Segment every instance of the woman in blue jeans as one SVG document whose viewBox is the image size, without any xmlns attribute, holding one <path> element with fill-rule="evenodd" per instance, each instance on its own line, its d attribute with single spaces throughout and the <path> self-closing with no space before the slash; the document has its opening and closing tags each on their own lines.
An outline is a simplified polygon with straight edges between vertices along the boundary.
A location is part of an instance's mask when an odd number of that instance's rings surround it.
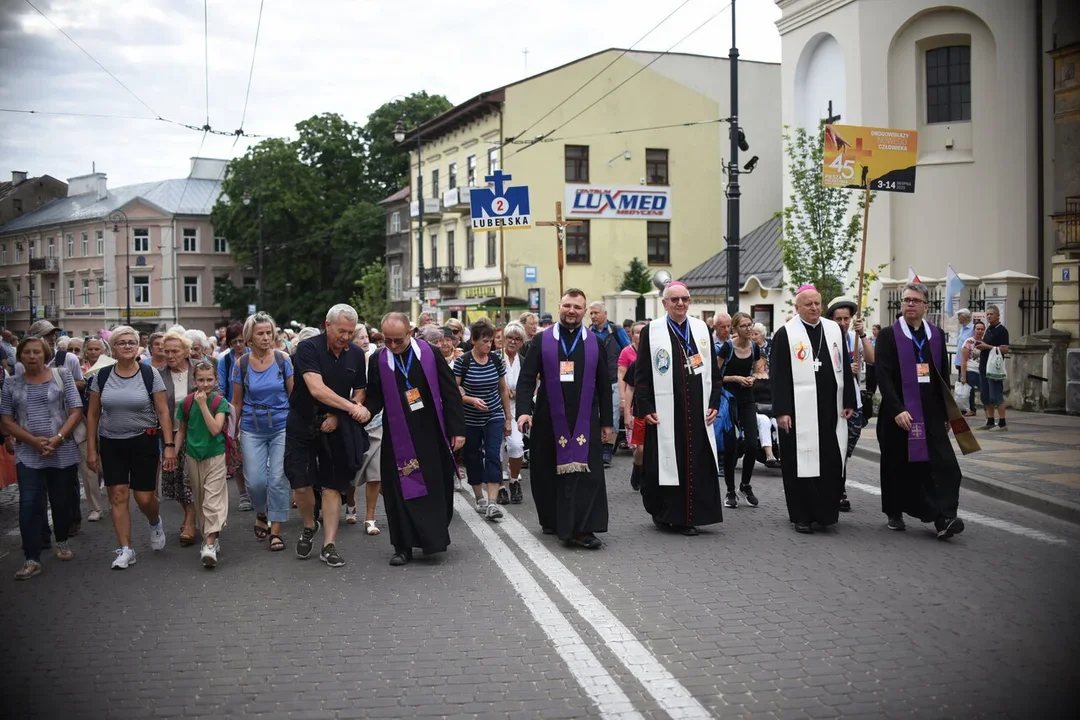
<svg viewBox="0 0 1080 720">
<path fill-rule="evenodd" d="M 26 371 L 6 379 L 0 399 L 0 416 L 4 434 L 18 442 L 15 449 L 19 496 L 20 531 L 25 559 L 22 568 L 15 573 L 15 580 L 28 580 L 41 572 L 42 539 L 47 528 L 44 524 L 46 495 L 52 505 L 57 557 L 64 562 L 74 557 L 68 545 L 69 529 L 73 519 L 69 489 L 76 480 L 81 453 L 71 436 L 83 417 L 82 403 L 73 378 L 66 368 L 53 369 L 46 366 L 54 352 L 41 338 L 25 338 L 17 347 L 17 357 Z"/>
<path fill-rule="evenodd" d="M 503 514 L 497 502 L 497 495 L 502 481 L 501 454 L 503 439 L 511 434 L 512 424 L 509 395 L 505 377 L 506 371 L 501 358 L 491 352 L 495 334 L 493 325 L 484 317 L 470 327 L 472 350 L 454 361 L 453 371 L 462 392 L 466 426 L 466 442 L 464 448 L 464 456 L 469 482 L 473 489 L 476 500 L 476 511 L 490 520 L 501 518 Z"/>
<path fill-rule="evenodd" d="M 270 538 L 269 550 L 277 552 L 286 548 L 282 534 L 282 524 L 288 520 L 290 508 L 290 487 L 284 471 L 285 432 L 289 408 L 289 396 L 293 389 L 293 365 L 288 355 L 276 350 L 275 322 L 268 314 L 259 312 L 249 317 L 244 326 L 244 340 L 252 350 L 237 360 L 232 371 L 232 403 L 241 411 L 239 432 L 246 488 L 256 513 L 254 533 L 259 540 Z"/>
</svg>

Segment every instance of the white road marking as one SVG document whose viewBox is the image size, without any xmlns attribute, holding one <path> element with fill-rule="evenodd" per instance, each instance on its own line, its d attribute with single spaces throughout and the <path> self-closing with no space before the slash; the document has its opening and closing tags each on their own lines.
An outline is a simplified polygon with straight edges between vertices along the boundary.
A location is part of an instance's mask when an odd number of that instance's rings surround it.
<svg viewBox="0 0 1080 720">
<path fill-rule="evenodd" d="M 1054 535 L 1003 520 L 968 511 L 961 511 L 960 516 L 963 520 L 978 523 L 1016 535 L 1051 544 L 1060 545 L 1067 545 L 1069 541 Z M 849 480 L 846 485 L 870 494 L 880 496 L 881 492 L 879 487 Z"/>
<path fill-rule="evenodd" d="M 516 519 L 507 515 L 500 524 L 506 533 L 593 628 L 615 656 L 643 686 L 665 712 L 675 720 L 712 718 L 711 714 L 663 665 L 605 605 L 588 590 L 572 571 L 568 568 Z"/>
<path fill-rule="evenodd" d="M 602 717 L 611 719 L 644 720 L 631 701 L 552 600 L 515 555 L 510 548 L 475 511 L 473 505 L 460 494 L 455 494 L 454 505 L 462 519 L 488 552 L 522 599 L 537 623 L 549 638 L 573 677 L 596 705 Z"/>
</svg>

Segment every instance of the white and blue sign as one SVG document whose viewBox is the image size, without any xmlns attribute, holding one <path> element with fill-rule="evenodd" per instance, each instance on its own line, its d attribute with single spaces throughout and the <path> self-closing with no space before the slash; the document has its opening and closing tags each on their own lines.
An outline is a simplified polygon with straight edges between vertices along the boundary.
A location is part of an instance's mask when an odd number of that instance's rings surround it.
<svg viewBox="0 0 1080 720">
<path fill-rule="evenodd" d="M 1070 281 L 1071 277 L 1071 273 L 1069 268 L 1063 268 L 1061 271 L 1061 279 L 1064 283 Z"/>
<path fill-rule="evenodd" d="M 493 184 L 494 188 L 473 188 L 470 193 L 471 213 L 471 229 L 475 232 L 497 230 L 528 229 L 532 226 L 528 190 L 528 186 L 506 187 L 505 183 L 511 180 L 512 176 L 497 169 L 494 174 L 485 177 L 485 181 Z"/>
<path fill-rule="evenodd" d="M 672 216 L 671 193 L 668 187 L 634 186 L 593 186 L 567 185 L 565 192 L 565 204 L 569 208 L 567 215 L 571 218 L 670 220 Z"/>
<path fill-rule="evenodd" d="M 525 282 L 537 282 L 538 278 L 538 274 L 537 267 L 533 266 L 526 266 L 524 270 Z"/>
<path fill-rule="evenodd" d="M 256 312 L 256 305 L 254 304 L 249 304 L 247 307 L 248 315 L 254 315 Z"/>
</svg>

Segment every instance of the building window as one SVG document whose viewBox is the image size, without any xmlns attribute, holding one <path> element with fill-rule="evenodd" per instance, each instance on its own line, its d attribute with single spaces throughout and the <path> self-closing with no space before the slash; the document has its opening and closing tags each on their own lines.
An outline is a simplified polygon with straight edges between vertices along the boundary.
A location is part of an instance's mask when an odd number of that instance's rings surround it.
<svg viewBox="0 0 1080 720">
<path fill-rule="evenodd" d="M 21 262 L 22 258 L 22 246 L 20 242 L 16 242 L 15 247 L 15 263 L 17 264 Z"/>
<path fill-rule="evenodd" d="M 431 243 L 431 247 L 430 268 L 438 268 L 438 238 L 437 234 L 432 234 L 430 238 Z"/>
<path fill-rule="evenodd" d="M 252 276 L 245 276 L 242 281 L 243 287 L 248 288 L 255 288 L 257 285 L 257 279 Z"/>
<path fill-rule="evenodd" d="M 55 282 L 50 282 L 49 288 L 48 299 L 48 304 L 55 306 L 57 303 L 57 290 Z"/>
<path fill-rule="evenodd" d="M 5 265 L 7 264 L 7 244 L 5 243 L 0 246 L 0 264 Z"/>
<path fill-rule="evenodd" d="M 926 51 L 926 89 L 927 123 L 939 123 L 971 121 L 970 46 L 949 46 Z"/>
<path fill-rule="evenodd" d="M 36 239 L 31 239 L 29 242 L 29 259 L 37 259 L 37 243 Z"/>
<path fill-rule="evenodd" d="M 590 235 L 590 220 L 584 220 L 581 225 L 574 225 L 566 227 L 566 263 L 590 263 L 589 241 Z"/>
<path fill-rule="evenodd" d="M 500 169 L 499 160 L 499 147 L 493 147 L 488 149 L 488 175 L 493 175 L 496 171 Z"/>
<path fill-rule="evenodd" d="M 46 258 L 55 258 L 55 238 L 49 237 L 47 240 L 47 251 Z"/>
<path fill-rule="evenodd" d="M 449 163 L 447 180 L 448 184 L 447 188 L 451 190 L 457 188 L 457 163 L 455 162 Z"/>
<path fill-rule="evenodd" d="M 467 157 L 467 187 L 476 187 L 476 182 L 477 160 L 476 155 L 471 155 Z"/>
<path fill-rule="evenodd" d="M 133 240 L 134 242 L 133 253 L 149 253 L 150 243 L 150 234 L 148 228 L 135 228 L 133 231 Z"/>
<path fill-rule="evenodd" d="M 475 266 L 475 233 L 471 232 L 467 233 L 466 246 L 466 269 L 473 269 Z"/>
<path fill-rule="evenodd" d="M 221 236 L 216 236 L 213 238 L 214 248 L 214 252 L 222 254 L 228 253 L 228 242 L 226 238 Z"/>
<path fill-rule="evenodd" d="M 183 296 L 185 304 L 194 305 L 199 303 L 199 292 L 200 280 L 199 276 L 184 276 L 183 281 Z"/>
<path fill-rule="evenodd" d="M 82 302 L 83 306 L 90 306 L 90 281 L 87 279 L 82 279 Z"/>
<path fill-rule="evenodd" d="M 98 305 L 103 307 L 106 303 L 106 290 L 105 281 L 102 277 L 97 280 L 98 300 Z"/>
<path fill-rule="evenodd" d="M 668 150 L 664 149 L 646 149 L 646 172 L 647 184 L 652 185 L 669 185 L 668 162 Z"/>
<path fill-rule="evenodd" d="M 13 286 L 14 290 L 14 306 L 16 309 L 21 308 L 22 304 L 21 287 L 21 283 L 16 282 Z"/>
<path fill-rule="evenodd" d="M 400 211 L 395 211 L 391 214 L 390 223 L 390 233 L 395 234 L 401 232 L 401 215 Z"/>
<path fill-rule="evenodd" d="M 23 209 L 23 203 L 21 199 L 15 198 L 13 201 L 13 208 L 16 213 L 21 213 Z"/>
<path fill-rule="evenodd" d="M 138 275 L 132 277 L 132 300 L 133 304 L 146 305 L 150 304 L 150 277 L 146 275 Z"/>
<path fill-rule="evenodd" d="M 67 257 L 74 257 L 74 235 L 69 232 L 66 236 Z"/>
<path fill-rule="evenodd" d="M 432 197 L 438 197 L 439 191 L 439 172 L 438 168 L 432 169 L 431 175 Z"/>
<path fill-rule="evenodd" d="M 67 302 L 69 307 L 73 307 L 75 304 L 75 280 L 68 280 L 68 293 Z"/>
<path fill-rule="evenodd" d="M 84 257 L 88 255 L 89 248 L 88 245 L 88 232 L 81 232 L 81 255 Z"/>
<path fill-rule="evenodd" d="M 396 300 L 400 300 L 402 296 L 402 266 L 396 263 L 391 265 L 390 270 L 390 291 L 391 299 Z"/>
<path fill-rule="evenodd" d="M 486 264 L 489 268 L 497 264 L 497 232 L 487 232 L 487 260 Z"/>
<path fill-rule="evenodd" d="M 565 148 L 565 182 L 589 182 L 589 146 L 567 145 Z"/>
<path fill-rule="evenodd" d="M 670 223 L 666 221 L 650 221 L 647 225 L 647 252 L 649 264 L 670 264 Z"/>
<path fill-rule="evenodd" d="M 100 256 L 104 254 L 104 234 L 103 230 L 96 230 L 96 254 Z"/>
<path fill-rule="evenodd" d="M 182 233 L 182 243 L 183 252 L 193 253 L 198 252 L 198 234 L 196 228 L 183 228 Z"/>
<path fill-rule="evenodd" d="M 455 237 L 455 230 L 447 230 L 448 248 L 448 267 L 455 267 L 456 258 Z"/>
</svg>

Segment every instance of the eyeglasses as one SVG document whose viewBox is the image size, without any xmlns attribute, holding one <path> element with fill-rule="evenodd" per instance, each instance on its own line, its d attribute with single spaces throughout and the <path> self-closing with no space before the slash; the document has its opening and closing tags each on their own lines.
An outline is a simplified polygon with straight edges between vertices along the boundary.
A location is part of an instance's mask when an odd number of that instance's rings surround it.
<svg viewBox="0 0 1080 720">
<path fill-rule="evenodd" d="M 671 303 L 676 304 L 689 304 L 690 300 L 690 296 L 679 296 L 675 297 L 671 297 L 667 298 Z"/>
<path fill-rule="evenodd" d="M 405 337 L 395 338 L 384 336 L 384 343 L 389 346 L 396 346 L 404 344 L 409 340 Z"/>
<path fill-rule="evenodd" d="M 139 342 L 132 340 L 121 340 L 114 343 L 113 344 L 114 347 L 137 347 Z"/>
<path fill-rule="evenodd" d="M 922 304 L 926 302 L 925 300 L 918 298 L 903 298 L 902 301 L 903 304 L 908 304 L 913 305 Z"/>
</svg>

